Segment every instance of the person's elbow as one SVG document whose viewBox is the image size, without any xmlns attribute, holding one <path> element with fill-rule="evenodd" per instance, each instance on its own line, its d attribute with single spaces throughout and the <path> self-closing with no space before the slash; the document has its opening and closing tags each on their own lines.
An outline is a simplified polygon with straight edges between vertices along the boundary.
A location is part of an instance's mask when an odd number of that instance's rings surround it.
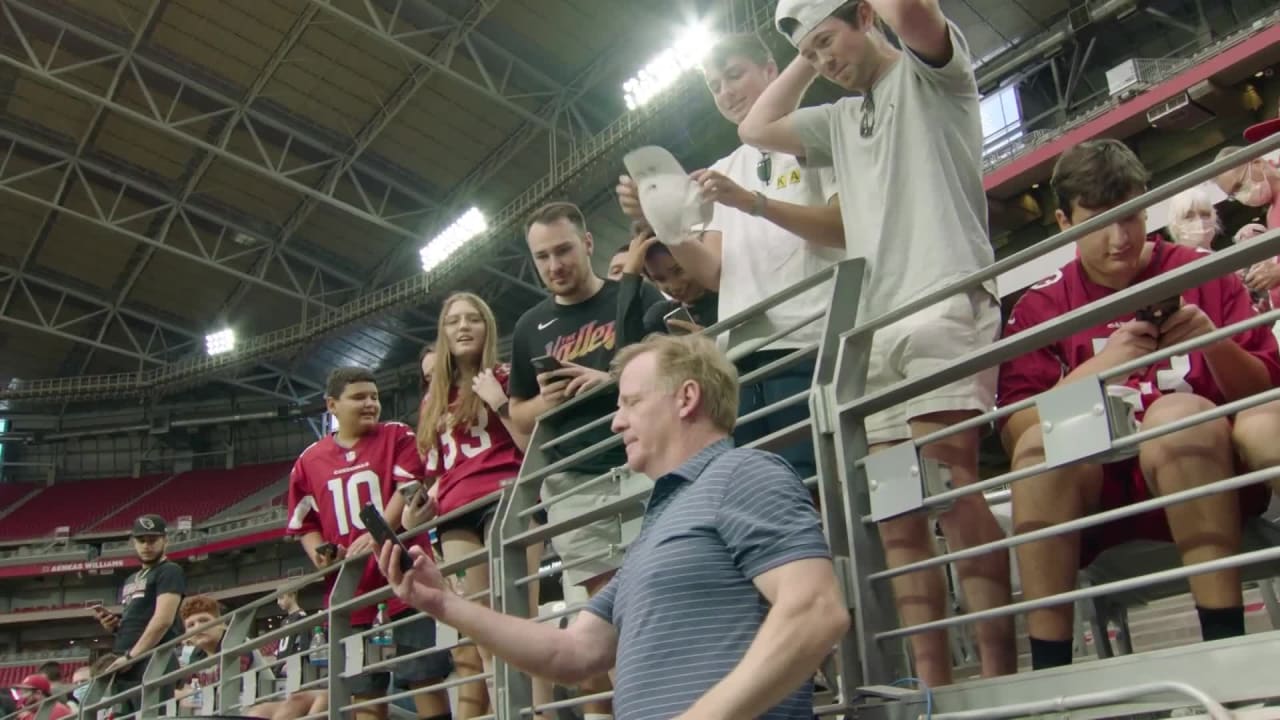
<svg viewBox="0 0 1280 720">
<path fill-rule="evenodd" d="M 768 124 L 752 118 L 749 114 L 738 126 L 738 133 L 741 142 L 752 147 L 760 147 L 766 144 L 768 137 Z"/>
<path fill-rule="evenodd" d="M 847 633 L 851 625 L 850 615 L 833 576 L 824 586 L 809 592 L 797 592 L 775 604 L 771 612 L 781 612 L 784 618 L 794 631 L 787 633 L 789 637 L 800 639 L 820 660 Z"/>
</svg>

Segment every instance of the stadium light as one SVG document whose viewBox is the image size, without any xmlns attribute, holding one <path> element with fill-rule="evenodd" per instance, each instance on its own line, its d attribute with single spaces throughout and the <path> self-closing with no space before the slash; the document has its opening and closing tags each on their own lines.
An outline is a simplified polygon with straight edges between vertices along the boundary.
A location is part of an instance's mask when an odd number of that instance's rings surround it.
<svg viewBox="0 0 1280 720">
<path fill-rule="evenodd" d="M 206 347 L 208 355 L 213 356 L 227 353 L 233 350 L 235 346 L 236 339 L 234 331 L 228 328 L 206 335 Z"/>
<path fill-rule="evenodd" d="M 699 22 L 690 26 L 679 35 L 675 43 L 648 63 L 633 77 L 623 83 L 622 89 L 628 110 L 636 110 L 649 102 L 656 96 L 674 84 L 686 71 L 699 66 L 716 39 L 712 31 Z"/>
<path fill-rule="evenodd" d="M 487 229 L 487 222 L 483 214 L 476 207 L 472 207 L 438 235 L 420 249 L 423 272 L 428 272 L 440 264 L 464 244 Z"/>
</svg>

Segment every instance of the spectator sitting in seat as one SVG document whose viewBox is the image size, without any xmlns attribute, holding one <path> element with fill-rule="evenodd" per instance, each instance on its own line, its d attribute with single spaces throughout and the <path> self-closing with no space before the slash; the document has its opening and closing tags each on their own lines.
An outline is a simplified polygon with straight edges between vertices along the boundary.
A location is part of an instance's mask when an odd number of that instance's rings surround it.
<svg viewBox="0 0 1280 720">
<path fill-rule="evenodd" d="M 1268 229 L 1280 227 L 1280 165 L 1266 157 L 1259 157 L 1217 176 L 1214 181 L 1223 192 L 1239 203 L 1248 207 L 1266 209 L 1266 227 L 1257 224 L 1245 226 L 1237 234 L 1236 241 L 1242 240 L 1241 233 L 1251 237 Z M 1219 151 L 1215 159 L 1219 160 L 1240 152 L 1243 148 L 1236 146 L 1228 146 Z"/>
<path fill-rule="evenodd" d="M 50 660 L 43 663 L 38 669 L 38 673 L 45 676 L 50 682 L 52 689 L 52 695 L 61 695 L 68 689 L 63 681 L 62 668 L 61 664 L 54 660 Z"/>
<path fill-rule="evenodd" d="M 49 700 L 53 695 L 52 685 L 49 680 L 44 674 L 37 673 L 28 676 L 13 688 L 18 691 L 22 710 L 17 720 L 33 720 L 41 704 Z M 53 701 L 53 706 L 49 716 L 50 720 L 60 720 L 73 714 L 72 710 L 65 704 L 59 701 Z"/>
<path fill-rule="evenodd" d="M 68 701 L 68 706 L 72 708 L 73 712 L 78 713 L 88 690 L 90 681 L 92 677 L 92 670 L 90 666 L 86 665 L 77 668 L 73 673 L 71 684 L 71 697 Z M 0 713 L 0 717 L 4 716 Z"/>
<path fill-rule="evenodd" d="M 633 221 L 632 236 L 620 284 L 619 299 L 619 312 L 621 318 L 630 313 L 632 304 L 640 302 L 640 290 L 646 277 L 668 298 L 651 304 L 643 313 L 643 336 L 653 334 L 683 334 L 699 331 L 714 324 L 717 320 L 718 293 L 709 290 L 691 274 L 686 272 L 672 254 L 669 248 L 658 240 L 652 229 L 642 221 Z M 681 316 L 686 313 L 692 320 L 681 317 L 667 317 L 674 312 Z"/>
<path fill-rule="evenodd" d="M 567 629 L 498 613 L 452 594 L 433 561 L 420 549 L 412 549 L 413 568 L 402 573 L 398 547 L 385 543 L 378 563 L 399 598 L 455 627 L 517 668 L 569 683 L 618 667 L 614 706 L 617 718 L 752 718 L 808 720 L 814 715 L 809 679 L 849 626 L 849 616 L 837 583 L 821 523 L 799 476 L 774 453 L 733 447 L 730 436 L 737 414 L 738 384 L 735 369 L 705 336 L 681 337 L 654 336 L 621 352 L 613 363 L 619 387 L 618 411 L 611 426 L 624 439 L 628 468 L 656 479 L 641 531 L 628 550 L 620 570 Z"/>
<path fill-rule="evenodd" d="M 311 637 L 308 627 L 300 626 L 299 630 L 293 634 L 280 639 L 276 652 L 277 659 L 282 659 L 303 653 L 309 648 Z M 295 590 L 283 591 L 277 599 L 277 605 L 286 615 L 284 624 L 298 623 L 307 618 L 307 612 L 301 608 L 298 599 L 298 592 Z M 279 665 L 276 674 L 282 678 L 285 674 L 284 665 Z"/>
<path fill-rule="evenodd" d="M 1103 464 L 1072 464 L 1012 484 L 1014 531 L 1024 533 L 1138 501 L 1209 484 L 1238 473 L 1232 449 L 1250 470 L 1280 463 L 1276 439 L 1280 434 L 1274 403 L 1241 413 L 1232 420 L 1216 419 L 1142 443 L 1136 458 Z M 1001 406 L 1019 402 L 1062 384 L 1088 380 L 1097 373 L 1255 315 L 1246 290 L 1234 272 L 1182 293 L 1180 308 L 1160 321 L 1124 316 L 1004 363 L 1000 371 L 999 400 Z M 1024 599 L 1035 600 L 1073 590 L 1077 571 L 1104 548 L 1137 538 L 1174 541 L 1186 566 L 1228 556 L 1240 550 L 1242 516 L 1260 513 L 1267 505 L 1266 488 L 1253 486 L 1240 492 L 1224 492 L 1101 526 L 1017 546 Z M 1152 365 L 1110 385 L 1108 391 L 1129 401 L 1146 431 L 1268 389 L 1280 382 L 1280 353 L 1269 327 L 1255 327 L 1212 345 Z M 1007 337 L 1135 284 L 1203 258 L 1205 251 L 1147 239 L 1144 210 L 1079 239 L 1076 259 L 1030 289 L 1016 303 L 1004 329 Z M 1055 167 L 1052 184 L 1058 199 L 1057 221 L 1063 231 L 1145 192 L 1149 174 L 1135 155 L 1118 140 L 1089 141 L 1065 152 Z M 1190 578 L 1205 640 L 1244 634 L 1244 618 L 1239 571 L 1232 569 Z M 1072 604 L 1067 603 L 1029 612 L 1028 621 L 1033 667 L 1040 669 L 1072 662 Z M 1044 462 L 1044 440 L 1036 408 L 1026 408 L 1008 417 L 1001 434 L 1016 470 Z"/>
</svg>

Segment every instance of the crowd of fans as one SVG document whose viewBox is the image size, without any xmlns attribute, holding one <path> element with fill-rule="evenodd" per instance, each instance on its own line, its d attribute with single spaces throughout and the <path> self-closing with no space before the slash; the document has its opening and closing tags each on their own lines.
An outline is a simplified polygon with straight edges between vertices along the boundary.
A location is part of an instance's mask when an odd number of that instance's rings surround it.
<svg viewBox="0 0 1280 720">
<path fill-rule="evenodd" d="M 740 425 L 736 418 L 802 392 L 813 382 L 813 359 L 779 361 L 819 340 L 822 323 L 802 322 L 830 300 L 827 284 L 775 305 L 712 342 L 701 331 L 848 257 L 867 258 L 858 316 L 873 318 L 990 265 L 978 92 L 967 42 L 933 2 L 901 0 L 782 0 L 776 26 L 800 53 L 783 69 L 757 36 L 728 36 L 709 51 L 702 71 L 717 108 L 745 141 L 725 158 L 687 177 L 707 224 L 651 178 L 621 176 L 616 191 L 634 235 L 600 278 L 591 268 L 595 241 L 579 208 L 560 201 L 535 211 L 526 227 L 527 246 L 549 295 L 515 323 L 510 363 L 498 358 L 495 315 L 480 296 L 459 292 L 442 303 L 436 342 L 422 356 L 422 400 L 416 427 L 382 420 L 377 383 L 368 369 L 337 368 L 324 391 L 338 430 L 302 452 L 289 479 L 288 527 L 319 570 L 347 556 L 368 554 L 357 591 L 362 594 L 392 583 L 395 599 L 351 614 L 356 631 L 394 622 L 395 679 L 411 689 L 435 685 L 451 674 L 472 678 L 452 705 L 440 690 L 414 696 L 419 718 L 476 717 L 492 712 L 493 655 L 541 679 L 534 702 L 549 701 L 552 682 L 575 685 L 584 696 L 613 688 L 613 700 L 586 703 L 585 718 L 810 717 L 814 674 L 849 622 L 805 479 L 817 474 L 812 443 L 803 440 L 772 454 L 741 447 L 808 417 L 804 404 Z M 1224 229 L 1207 186 L 1172 199 L 1166 237 L 1148 232 L 1145 210 L 1078 238 L 1074 259 L 1024 292 L 1005 318 L 993 283 L 973 288 L 876 333 L 868 359 L 868 393 L 945 367 L 964 355 L 1201 258 L 1227 237 L 1243 243 L 1280 224 L 1280 169 L 1258 159 L 1216 178 L 1217 188 L 1241 204 L 1267 209 L 1267 224 Z M 1280 265 L 1272 260 L 1209 281 L 1156 308 L 1122 316 L 865 419 L 873 454 L 1272 310 L 1280 287 Z M 1012 485 L 1013 530 L 1023 533 L 1279 464 L 1280 405 L 1268 404 L 1143 442 L 1131 458 L 1053 468 Z M 445 578 L 436 563 L 465 562 L 493 540 L 497 498 L 516 478 L 539 417 L 560 442 L 544 451 L 554 463 L 619 434 L 624 442 L 544 478 L 538 523 L 555 523 L 651 489 L 642 520 L 607 517 L 552 538 L 566 584 L 584 588 L 591 601 L 567 628 L 510 617 L 489 609 L 490 568 L 478 563 Z M 1271 489 L 1257 486 L 1201 497 L 1126 521 L 1022 544 L 1016 550 L 1024 600 L 1050 597 L 1074 588 L 1078 569 L 1107 548 L 1138 538 L 1172 541 L 1187 565 L 1238 553 L 1243 524 L 1266 508 Z M 1167 425 L 1280 385 L 1280 348 L 1270 327 L 1259 326 L 1108 382 L 1144 429 Z M 123 616 L 99 611 L 119 656 L 106 667 L 118 690 L 142 679 L 136 657 L 188 627 L 193 659 L 217 652 L 223 635 L 217 602 L 185 594 L 179 567 L 164 560 L 163 519 L 140 517 L 133 536 L 144 566 L 125 587 Z M 1095 140 L 1071 148 L 1058 159 L 1052 180 L 1058 226 L 1065 231 L 1146 192 L 1150 174 L 1118 140 Z M 920 511 L 879 523 L 885 562 L 892 569 L 933 557 L 935 520 L 950 550 L 961 550 L 1005 537 L 980 493 L 932 517 Z M 1189 581 L 1205 641 L 1245 633 L 1240 571 L 1222 570 Z M 960 594 L 968 610 L 994 609 L 1011 602 L 1009 554 L 993 552 L 956 563 Z M 899 621 L 911 626 L 944 618 L 951 600 L 940 568 L 893 578 Z M 1032 610 L 1027 623 L 1034 669 L 1065 665 L 1072 660 L 1072 605 Z M 1045 438 L 1034 406 L 1008 415 L 997 428 L 1015 470 L 1045 462 Z M 959 488 L 978 481 L 978 427 L 921 447 Z M 1016 672 L 1013 619 L 977 622 L 977 646 L 985 678 Z M 952 682 L 953 661 L 945 630 L 911 637 L 915 675 L 933 688 Z M 390 678 L 384 670 L 346 680 L 361 718 L 385 717 Z M 398 531 L 438 520 L 435 543 L 421 532 L 406 551 L 373 541 L 361 512 L 368 505 Z M 328 693 L 310 690 L 252 708 L 259 718 L 297 718 L 326 709 Z M 831 105 L 799 108 L 802 95 L 819 76 L 851 94 Z M 438 619 L 475 641 L 434 652 Z M 27 706 L 52 695 L 49 682 L 30 677 L 20 686 Z M 184 709 L 207 707 L 188 680 L 175 694 Z M 778 370 L 748 385 L 737 378 L 768 365 Z M 304 635 L 281 646 L 293 655 L 306 651 Z M 540 547 L 527 557 L 530 573 L 539 568 Z M 616 410 L 612 426 L 587 425 Z M 617 379 L 618 393 L 591 392 Z"/>
</svg>

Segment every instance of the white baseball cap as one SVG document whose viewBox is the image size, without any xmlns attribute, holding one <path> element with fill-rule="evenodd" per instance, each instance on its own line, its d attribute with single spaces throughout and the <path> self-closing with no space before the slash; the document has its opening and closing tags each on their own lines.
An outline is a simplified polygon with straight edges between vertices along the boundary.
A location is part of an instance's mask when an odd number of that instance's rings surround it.
<svg viewBox="0 0 1280 720">
<path fill-rule="evenodd" d="M 712 203 L 700 201 L 698 186 L 669 151 L 659 146 L 645 146 L 632 151 L 625 156 L 623 162 L 629 174 L 637 184 L 641 208 L 659 240 L 668 245 L 679 245 L 696 227 L 710 223 L 714 208 Z"/>
<path fill-rule="evenodd" d="M 780 0 L 775 13 L 775 26 L 797 49 L 801 41 L 819 24 L 844 4 L 848 0 Z"/>
</svg>

